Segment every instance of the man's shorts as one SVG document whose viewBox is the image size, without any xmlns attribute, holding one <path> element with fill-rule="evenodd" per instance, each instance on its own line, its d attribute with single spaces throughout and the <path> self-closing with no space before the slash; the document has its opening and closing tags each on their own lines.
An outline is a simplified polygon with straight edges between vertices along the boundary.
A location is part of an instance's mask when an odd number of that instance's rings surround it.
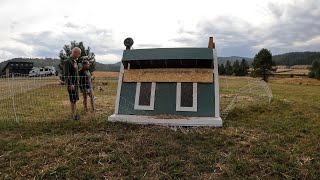
<svg viewBox="0 0 320 180">
<path fill-rule="evenodd" d="M 75 102 L 79 100 L 78 85 L 77 87 L 76 85 L 74 90 L 70 90 L 69 86 L 68 88 L 68 91 L 70 102 Z"/>
<path fill-rule="evenodd" d="M 81 92 L 84 93 L 90 94 L 92 92 L 92 88 L 81 88 Z"/>
</svg>

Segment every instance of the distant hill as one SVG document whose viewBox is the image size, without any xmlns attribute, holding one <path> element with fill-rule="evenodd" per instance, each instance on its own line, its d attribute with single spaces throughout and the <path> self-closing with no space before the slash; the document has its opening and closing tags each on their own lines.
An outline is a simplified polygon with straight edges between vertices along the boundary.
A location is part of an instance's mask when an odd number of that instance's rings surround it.
<svg viewBox="0 0 320 180">
<path fill-rule="evenodd" d="M 5 66 L 6 66 L 8 62 L 17 61 L 34 62 L 34 67 L 50 66 L 54 66 L 57 70 L 57 67 L 58 69 L 59 59 L 46 58 L 45 59 L 33 58 L 15 58 L 5 61 L 1 62 L 0 65 L 0 70 L 2 71 Z"/>
<path fill-rule="evenodd" d="M 8 62 L 13 61 L 19 61 L 32 62 L 34 63 L 34 67 L 50 66 L 54 66 L 57 70 L 59 69 L 58 66 L 60 62 L 60 59 L 50 58 L 43 58 L 45 59 L 37 58 L 14 58 L 9 60 L 1 62 L 0 65 L 1 72 Z M 113 64 L 105 64 L 97 62 L 96 63 L 96 71 L 108 71 L 115 72 L 119 71 L 120 67 L 120 62 Z"/>
<path fill-rule="evenodd" d="M 291 53 L 287 53 L 279 55 L 274 55 L 273 57 L 273 61 L 275 61 L 276 65 L 285 65 L 289 66 L 298 65 L 310 65 L 315 60 L 320 60 L 320 52 L 289 52 Z"/>
<path fill-rule="evenodd" d="M 104 64 L 97 62 L 96 63 L 96 71 L 105 71 L 112 72 L 116 72 L 120 71 L 120 63 L 122 62 L 118 62 L 114 64 Z"/>
<path fill-rule="evenodd" d="M 320 60 L 320 52 L 291 52 L 289 53 L 274 55 L 272 58 L 276 65 L 284 65 L 288 66 L 301 65 L 311 65 L 314 60 Z M 218 60 L 219 64 L 225 64 L 228 59 L 231 63 L 232 63 L 237 60 L 242 60 L 242 58 L 246 59 L 251 67 L 253 60 L 253 58 L 242 57 L 236 56 L 231 56 L 229 57 L 218 57 Z"/>
</svg>

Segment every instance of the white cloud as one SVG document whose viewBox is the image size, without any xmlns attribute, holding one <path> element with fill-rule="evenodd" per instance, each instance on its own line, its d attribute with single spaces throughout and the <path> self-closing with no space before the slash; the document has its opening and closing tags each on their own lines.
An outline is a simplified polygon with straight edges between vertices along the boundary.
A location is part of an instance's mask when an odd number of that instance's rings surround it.
<svg viewBox="0 0 320 180">
<path fill-rule="evenodd" d="M 108 54 L 106 55 L 96 55 L 95 57 L 98 62 L 109 64 L 107 63 L 115 63 L 121 61 L 121 56 L 114 54 Z"/>
<path fill-rule="evenodd" d="M 310 39 L 306 41 L 297 41 L 293 43 L 294 46 L 299 47 L 314 46 L 318 46 L 319 48 L 320 42 L 320 35 L 319 35 L 315 37 L 313 37 Z"/>
</svg>

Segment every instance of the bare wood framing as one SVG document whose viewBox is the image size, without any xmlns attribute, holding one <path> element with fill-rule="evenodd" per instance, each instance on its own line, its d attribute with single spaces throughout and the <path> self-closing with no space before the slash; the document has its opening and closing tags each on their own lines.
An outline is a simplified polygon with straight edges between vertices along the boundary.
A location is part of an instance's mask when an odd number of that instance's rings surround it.
<svg viewBox="0 0 320 180">
<path fill-rule="evenodd" d="M 208 83 L 212 83 L 213 81 L 213 69 L 205 69 L 185 68 L 181 68 L 171 69 L 165 68 L 167 69 L 125 69 L 124 72 L 124 82 L 193 82 Z"/>
</svg>

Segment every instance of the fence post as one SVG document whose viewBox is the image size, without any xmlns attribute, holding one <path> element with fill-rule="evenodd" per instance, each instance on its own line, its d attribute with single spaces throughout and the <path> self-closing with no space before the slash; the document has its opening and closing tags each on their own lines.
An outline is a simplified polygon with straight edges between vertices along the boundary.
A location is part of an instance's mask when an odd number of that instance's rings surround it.
<svg viewBox="0 0 320 180">
<path fill-rule="evenodd" d="M 13 110 L 16 122 L 18 122 L 17 113 L 16 113 L 15 98 L 15 92 L 13 92 L 14 88 L 13 86 L 12 88 L 14 80 L 14 75 L 12 72 L 11 81 L 13 82 L 10 82 L 10 77 L 8 78 L 8 82 L 10 94 L 12 101 Z"/>
<path fill-rule="evenodd" d="M 228 82 L 226 74 L 225 77 L 227 88 L 227 92 L 229 92 L 229 87 Z"/>
</svg>

